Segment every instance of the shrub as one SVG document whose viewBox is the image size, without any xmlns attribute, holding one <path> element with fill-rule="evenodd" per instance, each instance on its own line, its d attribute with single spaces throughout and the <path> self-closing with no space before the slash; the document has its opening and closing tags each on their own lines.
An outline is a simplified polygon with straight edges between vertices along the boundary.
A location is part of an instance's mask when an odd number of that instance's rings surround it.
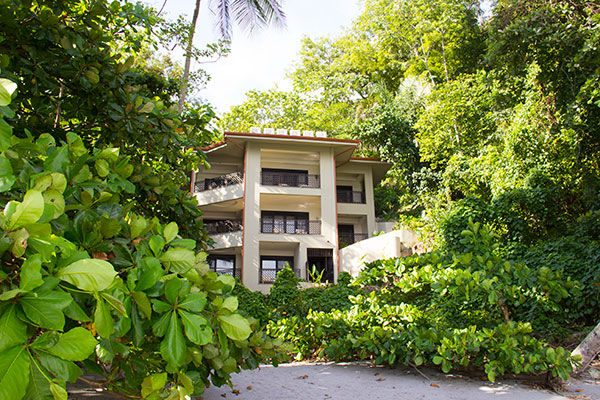
<svg viewBox="0 0 600 400">
<path fill-rule="evenodd" d="M 464 252 L 441 252 L 373 263 L 358 277 L 357 282 L 381 285 L 380 290 L 351 298 L 352 305 L 349 309 L 326 312 L 310 311 L 304 320 L 298 316 L 271 322 L 268 327 L 268 333 L 293 343 L 295 358 L 319 356 L 335 360 L 369 358 L 380 364 L 420 364 L 439 365 L 444 372 L 459 368 L 476 367 L 484 369 L 491 381 L 505 372 L 539 373 L 546 371 L 565 379 L 571 370 L 570 355 L 560 347 L 555 349 L 533 336 L 533 332 L 543 326 L 555 326 L 565 321 L 562 309 L 568 297 L 579 295 L 579 285 L 558 271 L 553 271 L 549 268 L 531 269 L 524 265 L 504 260 L 497 255 L 497 236 L 487 227 L 470 221 L 467 229 L 461 233 L 461 242 Z"/>
<path fill-rule="evenodd" d="M 236 284 L 232 292 L 232 294 L 238 298 L 239 302 L 239 310 L 243 315 L 254 318 L 259 321 L 260 325 L 263 326 L 267 323 L 269 316 L 269 309 L 266 303 L 267 299 L 266 295 L 259 291 L 252 291 L 244 286 L 241 281 L 236 280 Z"/>
<path fill-rule="evenodd" d="M 301 289 L 299 287 L 300 280 L 296 275 L 291 268 L 287 267 L 278 272 L 274 283 L 267 298 L 267 303 L 271 310 L 271 317 L 276 319 L 286 316 L 297 315 L 301 315 L 305 313 L 306 307 L 303 302 Z"/>
<path fill-rule="evenodd" d="M 132 193 L 136 187 L 129 181 L 134 166 L 114 148 L 95 149 L 91 154 L 77 135 L 68 132 L 66 142 L 58 143 L 49 135 L 18 139 L 1 116 L 10 111 L 0 106 L 0 188 L 3 211 L 0 215 L 0 318 L 2 329 L 0 344 L 0 399 L 66 397 L 65 382 L 75 380 L 83 371 L 73 362 L 82 362 L 87 370 L 105 373 L 109 386 L 126 394 L 153 399 L 202 393 L 204 387 L 212 383 L 218 385 L 228 382 L 232 373 L 244 368 L 254 368 L 261 361 L 277 355 L 276 344 L 256 330 L 255 322 L 247 320 L 237 312 L 238 300 L 231 293 L 235 285 L 233 278 L 209 272 L 204 253 L 195 253 L 196 241 L 179 237 L 176 223 L 162 224 L 155 218 L 149 220 L 131 211 L 131 203 L 121 203 L 121 193 Z M 1 78 L 0 101 L 6 102 L 13 85 Z"/>
</svg>

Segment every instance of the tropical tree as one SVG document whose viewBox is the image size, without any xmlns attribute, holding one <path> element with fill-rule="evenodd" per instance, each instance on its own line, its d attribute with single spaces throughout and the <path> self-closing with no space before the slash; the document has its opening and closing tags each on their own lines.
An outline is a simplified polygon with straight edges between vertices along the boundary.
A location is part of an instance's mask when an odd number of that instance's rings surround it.
<svg viewBox="0 0 600 400">
<path fill-rule="evenodd" d="M 285 15 L 281 7 L 279 0 L 209 0 L 209 6 L 213 8 L 217 17 L 217 24 L 221 37 L 227 41 L 231 41 L 233 22 L 234 20 L 243 30 L 251 30 L 257 28 L 261 28 L 271 24 L 276 24 L 283 25 L 285 22 Z M 196 0 L 186 48 L 185 63 L 180 92 L 178 108 L 180 115 L 184 107 L 191 64 L 193 41 L 198 18 L 201 0 Z"/>
</svg>

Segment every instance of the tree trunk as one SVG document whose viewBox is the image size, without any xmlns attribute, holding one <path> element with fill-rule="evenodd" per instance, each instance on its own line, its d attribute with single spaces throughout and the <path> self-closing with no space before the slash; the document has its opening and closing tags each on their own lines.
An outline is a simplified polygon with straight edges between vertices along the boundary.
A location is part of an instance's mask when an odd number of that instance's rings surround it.
<svg viewBox="0 0 600 400">
<path fill-rule="evenodd" d="M 571 354 L 574 355 L 582 355 L 581 365 L 577 367 L 574 371 L 572 375 L 576 376 L 582 373 L 589 365 L 600 351 L 600 322 L 586 337 Z"/>
<path fill-rule="evenodd" d="M 185 59 L 185 63 L 184 72 L 182 78 L 182 82 L 179 96 L 178 113 L 181 114 L 185 103 L 187 89 L 188 85 L 189 75 L 191 63 L 191 54 L 193 46 L 193 40 L 194 36 L 201 3 L 201 0 L 196 0 L 195 9 L 193 15 L 189 39 L 186 50 Z"/>
</svg>

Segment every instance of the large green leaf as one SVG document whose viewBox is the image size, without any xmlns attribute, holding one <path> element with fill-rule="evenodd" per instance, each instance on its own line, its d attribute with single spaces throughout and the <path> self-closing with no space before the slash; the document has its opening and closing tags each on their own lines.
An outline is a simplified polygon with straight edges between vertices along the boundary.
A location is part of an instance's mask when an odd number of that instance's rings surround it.
<svg viewBox="0 0 600 400">
<path fill-rule="evenodd" d="M 184 363 L 185 359 L 186 345 L 181 326 L 179 320 L 175 311 L 172 311 L 170 317 L 169 326 L 165 336 L 160 346 L 160 351 L 163 359 L 167 361 L 169 365 L 175 368 L 180 366 Z"/>
<path fill-rule="evenodd" d="M 117 274 L 112 265 L 106 261 L 98 259 L 83 259 L 75 262 L 59 270 L 57 277 L 74 285 L 78 288 L 87 291 L 101 291 L 109 287 Z"/>
<path fill-rule="evenodd" d="M 143 292 L 135 291 L 137 292 L 132 292 L 132 296 L 139 309 L 147 319 L 150 319 L 151 317 L 152 310 L 150 302 L 148 299 L 147 295 Z"/>
<path fill-rule="evenodd" d="M 30 362 L 29 367 L 30 376 L 29 380 L 29 384 L 23 400 L 52 400 L 53 398 L 49 388 L 49 382 L 40 371 L 37 366 Z"/>
<path fill-rule="evenodd" d="M 82 327 L 75 327 L 62 335 L 56 344 L 48 349 L 50 353 L 68 361 L 81 361 L 85 359 L 93 352 L 97 342 L 91 333 L 91 332 Z"/>
<path fill-rule="evenodd" d="M 228 310 L 232 312 L 235 312 L 238 308 L 239 305 L 237 297 L 233 296 L 226 297 L 221 307 Z"/>
<path fill-rule="evenodd" d="M 28 291 L 40 286 L 44 283 L 41 272 L 41 266 L 42 262 L 40 254 L 34 254 L 25 261 L 21 267 L 20 278 L 20 290 Z"/>
<path fill-rule="evenodd" d="M 12 187 L 16 180 L 16 178 L 13 174 L 13 170 L 10 162 L 5 156 L 0 156 L 0 192 L 4 192 Z"/>
<path fill-rule="evenodd" d="M 245 318 L 238 314 L 232 314 L 230 315 L 219 315 L 218 317 L 221 327 L 225 333 L 230 339 L 237 340 L 244 340 L 248 338 L 252 332 L 250 325 Z"/>
<path fill-rule="evenodd" d="M 136 290 L 145 290 L 150 288 L 155 285 L 158 280 L 165 274 L 165 272 L 160 262 L 157 258 L 151 257 L 144 257 L 139 264 L 140 271 L 141 269 L 140 277 L 137 283 Z"/>
<path fill-rule="evenodd" d="M 180 274 L 182 274 L 186 272 L 193 267 L 195 260 L 195 256 L 194 252 L 188 249 L 184 248 L 172 248 L 163 253 L 160 259 L 165 265 L 168 268 L 173 272 Z"/>
<path fill-rule="evenodd" d="M 74 362 L 70 361 L 63 360 L 53 355 L 41 351 L 36 353 L 41 364 L 59 379 L 66 381 L 73 382 L 82 374 L 82 371 Z"/>
<path fill-rule="evenodd" d="M 43 328 L 54 330 L 62 330 L 65 322 L 64 315 L 62 310 L 68 306 L 72 302 L 72 297 L 67 293 L 56 291 L 39 293 L 32 293 L 28 294 L 21 299 L 19 303 L 22 307 L 25 314 L 33 323 Z"/>
<path fill-rule="evenodd" d="M 54 400 L 67 400 L 68 398 L 68 394 L 65 387 L 62 386 L 54 382 L 50 382 L 50 390 L 54 398 Z"/>
<path fill-rule="evenodd" d="M 25 394 L 29 381 L 29 358 L 25 347 L 21 346 L 16 346 L 2 352 L 0 352 L 0 399 L 15 400 L 21 399 Z"/>
<path fill-rule="evenodd" d="M 178 233 L 178 227 L 176 223 L 172 222 L 165 226 L 163 233 L 166 243 L 168 243 L 175 239 Z"/>
<path fill-rule="evenodd" d="M 179 307 L 186 310 L 197 313 L 202 311 L 206 305 L 207 299 L 205 293 L 190 293 L 179 303 Z"/>
<path fill-rule="evenodd" d="M 4 78 L 0 78 L 0 106 L 6 106 L 10 104 L 12 100 L 12 95 L 14 91 L 18 88 L 16 83 L 10 80 Z"/>
<path fill-rule="evenodd" d="M 167 373 L 160 373 L 158 374 L 154 374 L 149 376 L 144 379 L 141 388 L 141 393 L 144 398 L 148 397 L 152 393 L 161 389 L 166 385 L 167 381 Z"/>
<path fill-rule="evenodd" d="M 245 318 L 238 314 L 232 314 L 230 315 L 219 315 L 218 318 L 222 329 L 229 338 L 235 340 L 244 340 L 248 338 L 251 333 L 251 329 L 249 323 Z"/>
<path fill-rule="evenodd" d="M 110 312 L 110 309 L 105 303 L 102 299 L 98 299 L 96 308 L 94 316 L 94 322 L 96 330 L 101 337 L 105 338 L 109 338 L 113 334 L 114 330 L 114 321 Z"/>
<path fill-rule="evenodd" d="M 204 317 L 198 314 L 194 314 L 183 310 L 179 310 L 179 314 L 183 323 L 186 335 L 190 341 L 198 345 L 205 345 L 211 342 L 213 337 L 213 332 L 210 326 L 208 326 L 208 320 Z"/>
<path fill-rule="evenodd" d="M 0 353 L 6 349 L 26 342 L 28 338 L 26 331 L 26 324 L 19 320 L 16 315 L 17 308 L 16 304 L 12 304 L 6 308 L 0 318 Z"/>
<path fill-rule="evenodd" d="M 17 204 L 13 212 L 9 218 L 8 229 L 13 230 L 20 227 L 37 222 L 43 214 L 44 208 L 44 201 L 42 193 L 36 190 L 29 190 L 25 195 L 22 202 Z"/>
</svg>

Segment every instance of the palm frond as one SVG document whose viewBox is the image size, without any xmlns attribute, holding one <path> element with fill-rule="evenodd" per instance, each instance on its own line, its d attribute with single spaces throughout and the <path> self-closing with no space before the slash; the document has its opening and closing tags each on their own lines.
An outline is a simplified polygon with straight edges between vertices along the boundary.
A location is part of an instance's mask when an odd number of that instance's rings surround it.
<svg viewBox="0 0 600 400">
<path fill-rule="evenodd" d="M 230 4 L 230 0 L 210 0 L 209 7 L 216 17 L 216 26 L 219 31 L 222 38 L 226 40 L 231 40 L 232 26 Z"/>
</svg>

